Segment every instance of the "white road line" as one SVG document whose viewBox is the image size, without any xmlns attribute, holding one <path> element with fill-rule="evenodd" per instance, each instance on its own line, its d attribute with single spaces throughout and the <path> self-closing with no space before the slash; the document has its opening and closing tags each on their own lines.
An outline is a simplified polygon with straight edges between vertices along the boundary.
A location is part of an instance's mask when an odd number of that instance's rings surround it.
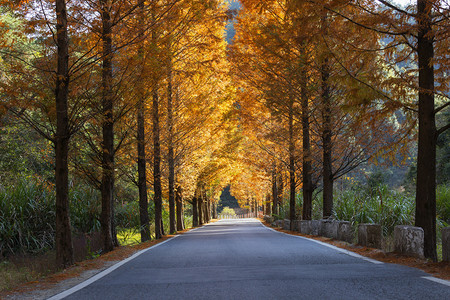
<svg viewBox="0 0 450 300">
<path fill-rule="evenodd" d="M 148 251 L 164 244 L 182 235 L 177 235 L 163 242 L 157 244 L 153 246 L 138 252 L 126 259 L 121 261 L 114 265 L 97 274 L 83 282 L 71 288 L 53 296 L 46 300 L 59 300 L 64 298 L 84 288 L 109 274 L 121 266 L 141 255 Z M 208 224 L 188 231 L 188 233 L 202 228 Z"/>
<path fill-rule="evenodd" d="M 278 233 L 284 234 L 289 236 L 308 240 L 330 248 L 335 250 L 353 257 L 357 258 L 370 262 L 374 264 L 383 264 L 385 263 L 369 258 L 365 257 L 356 253 L 329 244 L 317 240 L 304 237 L 295 235 L 291 235 L 283 232 L 280 232 L 264 225 L 261 221 L 257 220 L 261 223 L 261 225 L 268 229 Z"/>
<path fill-rule="evenodd" d="M 450 281 L 434 277 L 430 276 L 425 276 L 421 278 L 425 279 L 438 283 L 445 285 L 450 287 Z"/>
</svg>

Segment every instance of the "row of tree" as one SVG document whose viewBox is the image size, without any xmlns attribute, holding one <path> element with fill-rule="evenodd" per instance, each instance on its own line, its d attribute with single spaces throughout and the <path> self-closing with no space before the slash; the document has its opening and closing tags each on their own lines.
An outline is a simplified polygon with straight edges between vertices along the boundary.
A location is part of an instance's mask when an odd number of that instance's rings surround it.
<svg viewBox="0 0 450 300">
<path fill-rule="evenodd" d="M 273 186 L 257 193 L 259 198 L 272 201 L 272 212 L 278 215 L 278 205 L 284 189 L 290 191 L 290 220 L 296 219 L 296 191 L 301 187 L 303 196 L 301 217 L 306 220 L 311 219 L 313 191 L 321 188 L 323 197 L 323 218 L 333 215 L 333 184 L 335 180 L 369 160 L 400 162 L 408 156 L 409 142 L 418 136 L 416 211 L 416 225 L 422 227 L 425 233 L 425 256 L 436 260 L 436 143 L 438 136 L 450 127 L 445 119 L 442 128 L 436 128 L 436 115 L 449 108 L 448 53 L 448 21 L 449 5 L 443 1 L 420 0 L 415 4 L 404 8 L 387 1 L 350 1 L 346 0 L 324 1 L 250 1 L 242 0 L 232 52 L 233 71 L 239 100 L 244 148 L 243 159 L 260 172 L 259 186 Z M 247 189 L 251 191 L 254 183 L 249 183 Z"/>
<path fill-rule="evenodd" d="M 234 119 L 233 90 L 228 79 L 228 66 L 223 29 L 227 20 L 226 5 L 220 1 L 163 0 L 155 1 L 133 0 L 48 0 L 0 1 L 3 16 L 1 21 L 1 75 L 0 86 L 2 114 L 15 116 L 36 130 L 54 144 L 56 207 L 56 249 L 58 266 L 67 267 L 73 263 L 73 255 L 68 195 L 70 183 L 84 182 L 96 187 L 101 193 L 101 226 L 104 251 L 109 251 L 118 245 L 114 223 L 115 189 L 117 179 L 133 182 L 139 191 L 139 198 L 142 242 L 151 238 L 148 210 L 149 184 L 155 208 L 155 238 L 161 238 L 164 234 L 162 210 L 169 210 L 169 232 L 173 233 L 183 229 L 183 199 L 191 199 L 194 208 L 194 225 L 199 225 L 213 218 L 219 193 L 233 172 L 224 155 L 234 146 L 233 135 Z M 167 199 L 168 207 L 164 207 L 163 198 Z"/>
</svg>

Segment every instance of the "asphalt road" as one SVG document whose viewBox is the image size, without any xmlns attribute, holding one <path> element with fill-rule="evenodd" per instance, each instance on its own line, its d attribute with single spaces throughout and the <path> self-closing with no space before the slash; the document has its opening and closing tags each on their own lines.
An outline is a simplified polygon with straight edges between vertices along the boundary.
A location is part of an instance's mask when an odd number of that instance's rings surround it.
<svg viewBox="0 0 450 300">
<path fill-rule="evenodd" d="M 108 274 L 102 273 L 97 276 L 98 280 L 85 283 L 53 298 L 58 299 L 236 299 L 442 299 L 450 299 L 450 287 L 446 281 L 438 282 L 427 279 L 429 275 L 417 269 L 362 259 L 359 255 L 354 256 L 312 240 L 280 233 L 265 227 L 257 220 L 243 219 L 239 220 L 223 220 L 186 233 L 153 248 L 119 266 Z"/>
</svg>

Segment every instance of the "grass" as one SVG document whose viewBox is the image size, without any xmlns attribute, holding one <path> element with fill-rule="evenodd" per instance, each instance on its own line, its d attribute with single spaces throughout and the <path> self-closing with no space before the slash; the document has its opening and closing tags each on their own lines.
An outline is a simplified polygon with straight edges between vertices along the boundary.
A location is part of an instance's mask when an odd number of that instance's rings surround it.
<svg viewBox="0 0 450 300">
<path fill-rule="evenodd" d="M 118 240 L 120 245 L 123 246 L 135 245 L 140 243 L 141 239 L 141 235 L 139 231 L 133 228 L 129 229 L 122 229 L 118 230 L 117 235 Z"/>
</svg>

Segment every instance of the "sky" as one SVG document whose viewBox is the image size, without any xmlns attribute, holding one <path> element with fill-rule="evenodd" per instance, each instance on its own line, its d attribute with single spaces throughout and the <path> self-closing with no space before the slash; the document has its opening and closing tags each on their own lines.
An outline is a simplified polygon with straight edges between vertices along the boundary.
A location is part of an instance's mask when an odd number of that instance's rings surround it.
<svg viewBox="0 0 450 300">
<path fill-rule="evenodd" d="M 402 6 L 407 5 L 411 3 L 411 0 L 394 0 L 391 2 L 395 2 L 397 4 L 404 5 Z"/>
</svg>

